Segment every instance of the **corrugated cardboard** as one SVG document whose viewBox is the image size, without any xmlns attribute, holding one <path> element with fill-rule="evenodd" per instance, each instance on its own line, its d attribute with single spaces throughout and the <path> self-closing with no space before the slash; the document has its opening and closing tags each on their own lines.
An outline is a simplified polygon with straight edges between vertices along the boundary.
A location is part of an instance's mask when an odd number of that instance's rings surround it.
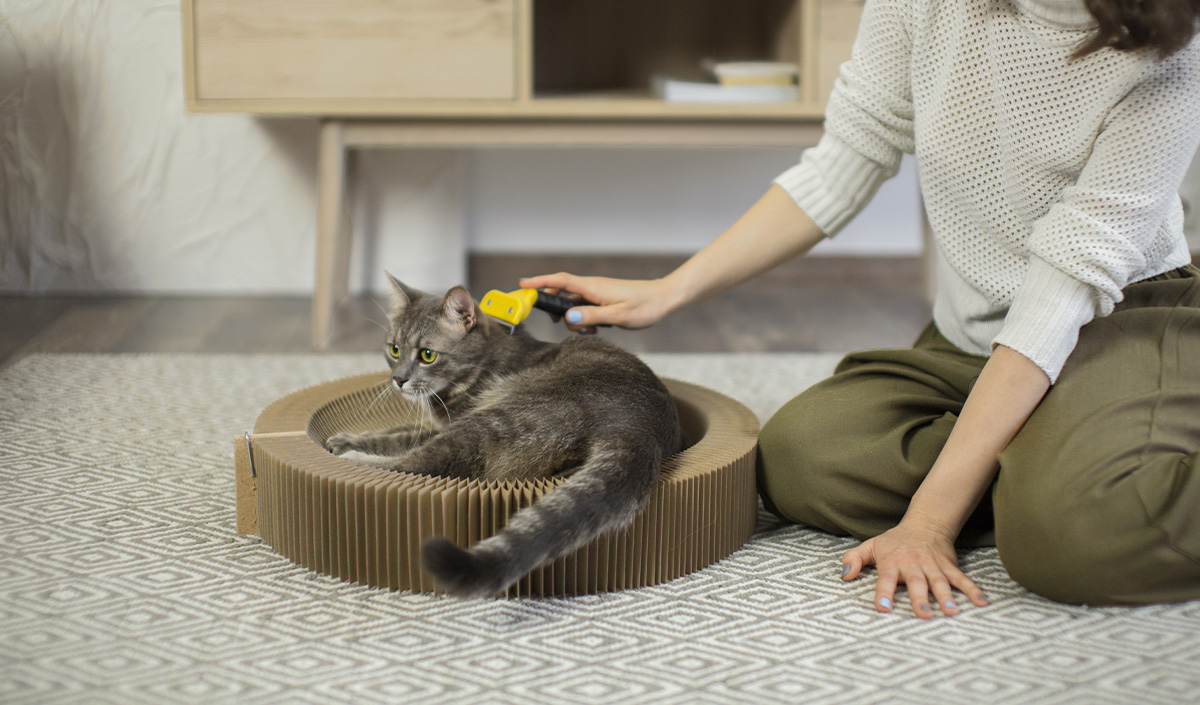
<svg viewBox="0 0 1200 705">
<path fill-rule="evenodd" d="M 511 515 L 561 483 L 559 479 L 509 482 L 466 480 L 383 471 L 332 455 L 322 448 L 326 438 L 340 431 L 364 431 L 396 426 L 410 415 L 409 401 L 384 390 L 388 377 L 382 373 L 345 378 L 300 391 L 276 401 L 260 414 L 252 434 L 234 438 L 238 532 L 256 533 L 281 554 L 308 568 L 358 583 L 419 591 L 435 591 L 433 580 L 420 569 L 420 545 L 430 537 L 441 534 L 466 547 L 500 531 Z M 532 572 L 507 591 L 509 596 L 573 595 L 652 585 L 692 572 L 724 557 L 743 544 L 753 531 L 756 515 L 754 468 L 758 420 L 744 405 L 713 391 L 684 382 L 664 380 L 677 404 L 687 449 L 664 461 L 659 485 L 649 502 L 630 527 L 598 538 L 578 551 Z"/>
</svg>

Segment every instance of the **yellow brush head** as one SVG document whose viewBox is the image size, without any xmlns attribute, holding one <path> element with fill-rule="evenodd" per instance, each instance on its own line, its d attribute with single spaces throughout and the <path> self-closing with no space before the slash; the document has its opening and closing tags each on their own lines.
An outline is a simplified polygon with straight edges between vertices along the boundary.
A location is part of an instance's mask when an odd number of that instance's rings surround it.
<svg viewBox="0 0 1200 705">
<path fill-rule="evenodd" d="M 496 290 L 489 291 L 482 299 L 480 305 L 482 312 L 500 321 L 513 326 L 520 324 L 531 312 L 538 293 L 535 289 L 522 289 L 513 292 L 507 293 Z"/>
</svg>

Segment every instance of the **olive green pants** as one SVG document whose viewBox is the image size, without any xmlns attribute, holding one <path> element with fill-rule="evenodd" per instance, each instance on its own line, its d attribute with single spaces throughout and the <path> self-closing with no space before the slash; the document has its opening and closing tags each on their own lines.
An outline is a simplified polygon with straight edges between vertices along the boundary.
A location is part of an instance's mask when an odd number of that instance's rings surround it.
<svg viewBox="0 0 1200 705">
<path fill-rule="evenodd" d="M 1200 269 L 1187 267 L 1126 287 L 1124 300 L 1112 314 L 1087 324 L 1060 377 L 999 459 L 1000 469 L 993 487 L 964 527 L 958 545 L 965 547 L 995 545 L 1011 577 L 1030 590 L 1060 602 L 1094 604 L 1140 604 L 1200 599 Z M 846 356 L 832 376 L 789 402 L 765 425 L 760 435 L 758 479 L 765 506 L 783 518 L 863 540 L 895 527 L 942 448 L 986 359 L 957 349 L 930 324 L 911 349 L 862 352 Z"/>
</svg>

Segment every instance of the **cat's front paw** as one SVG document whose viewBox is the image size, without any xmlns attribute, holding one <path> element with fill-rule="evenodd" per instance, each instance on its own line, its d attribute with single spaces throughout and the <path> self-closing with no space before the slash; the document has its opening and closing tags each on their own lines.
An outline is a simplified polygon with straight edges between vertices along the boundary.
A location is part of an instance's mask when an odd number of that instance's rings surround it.
<svg viewBox="0 0 1200 705">
<path fill-rule="evenodd" d="M 350 451 L 358 449 L 356 442 L 358 434 L 342 432 L 329 437 L 325 443 L 325 448 L 331 453 L 337 455 L 341 455 Z"/>
</svg>

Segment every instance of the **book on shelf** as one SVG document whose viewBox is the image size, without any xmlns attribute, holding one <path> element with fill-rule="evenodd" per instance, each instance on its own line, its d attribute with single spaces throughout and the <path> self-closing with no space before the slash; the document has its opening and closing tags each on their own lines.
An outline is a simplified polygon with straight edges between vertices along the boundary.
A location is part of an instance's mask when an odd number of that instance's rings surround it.
<svg viewBox="0 0 1200 705">
<path fill-rule="evenodd" d="M 795 85 L 798 79 L 798 69 L 797 64 L 790 62 L 758 61 L 719 61 L 709 59 L 702 61 L 702 68 L 720 84 L 732 86 L 751 85 Z"/>
<path fill-rule="evenodd" d="M 757 61 L 719 61 L 708 59 L 701 62 L 701 68 L 712 79 L 708 81 L 686 80 L 660 74 L 652 78 L 652 90 L 661 99 L 668 103 L 687 104 L 761 104 L 796 101 L 799 97 L 797 64 L 787 62 Z"/>
<path fill-rule="evenodd" d="M 713 82 L 701 82 L 680 80 L 657 74 L 652 81 L 652 88 L 656 96 L 668 103 L 685 104 L 758 104 L 788 102 L 797 100 L 799 96 L 798 87 L 794 84 L 781 84 L 777 85 L 765 84 L 732 85 Z"/>
</svg>

